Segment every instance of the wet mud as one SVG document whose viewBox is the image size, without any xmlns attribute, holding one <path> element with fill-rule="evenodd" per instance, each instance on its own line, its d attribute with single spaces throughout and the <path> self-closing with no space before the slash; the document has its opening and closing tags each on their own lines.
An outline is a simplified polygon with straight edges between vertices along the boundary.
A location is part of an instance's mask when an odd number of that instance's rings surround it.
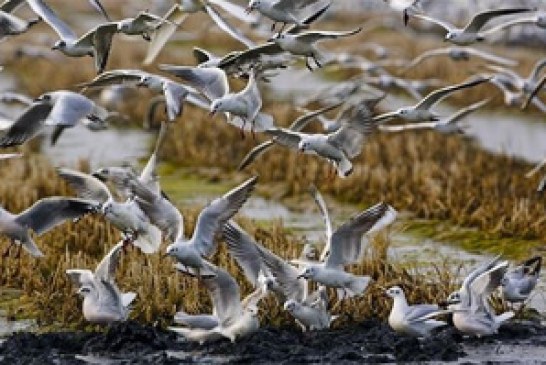
<svg viewBox="0 0 546 365">
<path fill-rule="evenodd" d="M 0 346 L 0 364 L 75 364 L 94 363 L 127 364 L 162 363 L 166 364 L 189 363 L 316 363 L 320 362 L 341 364 L 362 363 L 395 363 L 413 361 L 424 362 L 481 361 L 469 358 L 468 351 L 479 354 L 478 348 L 506 346 L 511 347 L 523 346 L 532 353 L 534 347 L 543 349 L 546 342 L 546 327 L 529 323 L 514 323 L 503 327 L 499 335 L 481 339 L 471 339 L 463 337 L 452 328 L 445 328 L 426 340 L 419 340 L 398 335 L 392 332 L 387 325 L 378 321 L 367 321 L 342 329 L 302 333 L 293 328 L 263 328 L 253 335 L 234 344 L 226 340 L 204 345 L 186 342 L 173 333 L 161 329 L 132 322 L 116 324 L 101 332 L 62 332 L 38 334 L 30 333 L 17 333 L 6 339 Z M 487 357 L 487 352 L 478 355 Z"/>
</svg>

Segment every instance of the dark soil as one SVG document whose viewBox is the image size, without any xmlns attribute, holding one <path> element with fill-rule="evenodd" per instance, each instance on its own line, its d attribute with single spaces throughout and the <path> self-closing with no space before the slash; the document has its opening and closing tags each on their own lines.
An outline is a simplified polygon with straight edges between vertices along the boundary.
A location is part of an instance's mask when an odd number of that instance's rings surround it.
<svg viewBox="0 0 546 365">
<path fill-rule="evenodd" d="M 422 361 L 454 361 L 464 357 L 463 344 L 468 341 L 473 346 L 492 342 L 513 343 L 524 342 L 533 339 L 533 346 L 544 346 L 546 342 L 546 328 L 538 325 L 528 324 L 510 324 L 497 336 L 480 339 L 465 340 L 453 328 L 446 328 L 425 341 L 395 335 L 386 324 L 376 321 L 368 321 L 343 329 L 301 333 L 293 329 L 264 328 L 253 335 L 234 344 L 226 340 L 201 346 L 181 340 L 173 333 L 161 329 L 130 322 L 113 325 L 103 332 L 63 332 L 39 334 L 21 333 L 13 335 L 0 345 L 0 364 L 82 364 L 81 356 L 93 357 L 99 362 L 109 359 L 109 363 L 122 364 L 158 363 L 165 364 L 206 362 L 211 363 L 227 362 L 232 363 L 334 363 L 338 364 Z"/>
</svg>

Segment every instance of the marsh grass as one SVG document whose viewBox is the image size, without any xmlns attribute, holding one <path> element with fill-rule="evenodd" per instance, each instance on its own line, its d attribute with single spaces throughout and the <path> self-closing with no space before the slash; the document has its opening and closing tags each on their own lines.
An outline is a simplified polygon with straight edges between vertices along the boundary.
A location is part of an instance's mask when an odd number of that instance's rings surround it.
<svg viewBox="0 0 546 365">
<path fill-rule="evenodd" d="M 76 290 L 64 272 L 71 268 L 84 268 L 93 269 L 119 238 L 119 234 L 99 217 L 87 217 L 76 223 L 67 223 L 36 239 L 37 243 L 47 256 L 41 259 L 34 259 L 23 252 L 18 260 L 14 255 L 1 261 L 0 287 L 21 290 L 23 295 L 17 300 L 11 298 L 3 302 L 3 307 L 12 318 L 35 318 L 41 329 L 62 328 L 88 328 L 81 314 L 81 299 L 75 294 Z M 171 324 L 173 314 L 181 308 L 191 313 L 207 313 L 211 310 L 207 292 L 199 284 L 197 280 L 183 276 L 175 271 L 172 259 L 163 257 L 159 254 L 145 256 L 136 249 L 128 249 L 123 255 L 117 271 L 117 281 L 122 291 L 135 291 L 138 295 L 131 316 L 141 322 L 148 323 Z M 392 285 L 400 285 L 408 290 L 410 301 L 433 302 L 442 300 L 456 287 L 456 276 L 447 265 L 437 268 L 439 275 L 414 269 L 404 268 L 387 260 L 389 241 L 388 234 L 381 234 L 371 241 L 362 262 L 349 269 L 356 274 L 369 275 L 373 278 L 373 283 L 363 297 L 346 301 L 334 307 L 345 314 L 336 325 L 348 324 L 365 318 L 378 317 L 385 318 L 390 307 L 383 295 L 383 288 Z M 9 162 L 0 171 L 0 176 L 5 183 L 0 187 L 0 198 L 4 206 L 11 211 L 19 212 L 41 197 L 56 195 L 71 195 L 71 191 L 56 175 L 55 170 L 40 156 L 32 156 L 27 159 Z M 289 258 L 298 257 L 304 240 L 288 231 L 277 221 L 264 228 L 249 219 L 241 219 L 240 223 L 263 245 L 282 257 Z M 252 291 L 250 284 L 245 280 L 241 271 L 227 253 L 223 244 L 219 240 L 219 248 L 213 259 L 214 263 L 225 268 L 234 275 L 241 287 L 241 291 L 246 294 Z M 274 299 L 267 299 L 261 306 L 263 324 L 278 325 L 289 325 L 293 322 Z M 187 235 L 191 235 L 199 209 L 186 207 L 183 211 Z M 3 237 L 0 243 L 2 250 L 8 242 Z"/>
</svg>

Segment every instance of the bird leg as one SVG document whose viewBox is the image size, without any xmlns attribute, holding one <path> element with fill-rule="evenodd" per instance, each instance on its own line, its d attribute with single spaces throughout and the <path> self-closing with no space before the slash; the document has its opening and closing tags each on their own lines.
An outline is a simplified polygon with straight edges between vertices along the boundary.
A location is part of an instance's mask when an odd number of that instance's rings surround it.
<svg viewBox="0 0 546 365">
<path fill-rule="evenodd" d="M 22 243 L 21 245 L 17 245 L 15 258 L 20 261 L 22 248 Z"/>
<path fill-rule="evenodd" d="M 241 127 L 241 137 L 244 141 L 245 137 L 245 129 L 247 122 L 246 118 L 241 118 L 243 122 L 242 126 Z"/>
<path fill-rule="evenodd" d="M 255 121 L 251 122 L 251 134 L 254 142 L 256 141 L 255 126 L 255 122 L 253 122 Z"/>
<path fill-rule="evenodd" d="M 320 62 L 318 60 L 315 54 L 313 53 L 311 56 L 315 63 L 318 68 L 322 68 L 322 66 Z"/>
<path fill-rule="evenodd" d="M 136 240 L 137 236 L 134 232 L 130 231 L 125 231 L 127 232 L 122 232 L 122 235 L 123 245 L 122 247 L 125 254 L 126 252 L 128 247 L 133 245 L 133 242 Z"/>
<path fill-rule="evenodd" d="M 271 31 L 274 31 L 276 27 L 277 23 L 278 22 L 274 22 L 271 27 Z"/>
<path fill-rule="evenodd" d="M 287 24 L 285 23 L 283 23 L 283 24 L 278 32 L 276 36 L 276 38 L 279 38 L 285 28 Z"/>
<path fill-rule="evenodd" d="M 142 34 L 142 38 L 147 41 L 149 42 L 151 41 L 151 37 L 149 33 L 145 32 L 143 33 Z"/>
<path fill-rule="evenodd" d="M 306 66 L 309 70 L 309 71 L 313 72 L 314 71 L 309 62 L 309 57 L 306 57 Z"/>
</svg>

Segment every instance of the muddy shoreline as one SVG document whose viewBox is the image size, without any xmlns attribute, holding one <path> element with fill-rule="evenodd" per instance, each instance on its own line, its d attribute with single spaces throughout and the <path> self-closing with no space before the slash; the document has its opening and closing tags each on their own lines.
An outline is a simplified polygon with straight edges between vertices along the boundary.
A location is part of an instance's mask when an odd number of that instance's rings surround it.
<svg viewBox="0 0 546 365">
<path fill-rule="evenodd" d="M 184 342 L 174 334 L 162 329 L 131 322 L 114 325 L 102 332 L 61 332 L 38 334 L 25 332 L 12 335 L 0 344 L 0 364 L 60 364 L 109 363 L 118 364 L 163 363 L 167 364 L 204 362 L 209 363 L 312 363 L 322 362 L 342 364 L 357 363 L 385 363 L 414 361 L 423 362 L 448 362 L 459 361 L 477 363 L 489 360 L 476 358 L 471 353 L 480 353 L 479 348 L 514 348 L 523 346 L 532 354 L 534 348 L 543 348 L 546 343 L 546 327 L 531 323 L 512 323 L 505 326 L 498 335 L 481 339 L 464 338 L 452 328 L 444 328 L 426 341 L 400 336 L 392 332 L 385 323 L 370 320 L 347 328 L 306 333 L 299 332 L 294 328 L 264 328 L 252 336 L 241 340 L 235 344 L 225 341 L 202 345 Z M 487 357 L 487 351 L 481 351 L 483 357 Z"/>
</svg>

